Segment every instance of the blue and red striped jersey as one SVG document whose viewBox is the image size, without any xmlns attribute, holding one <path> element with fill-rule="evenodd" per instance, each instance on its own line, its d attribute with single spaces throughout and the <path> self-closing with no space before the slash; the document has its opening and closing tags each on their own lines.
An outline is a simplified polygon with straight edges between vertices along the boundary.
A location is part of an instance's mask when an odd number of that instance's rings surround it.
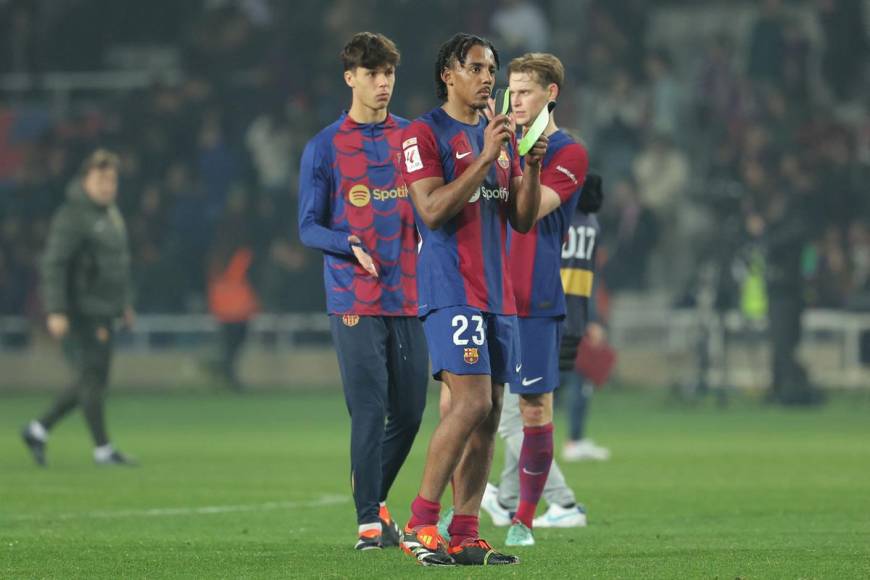
<svg viewBox="0 0 870 580">
<path fill-rule="evenodd" d="M 506 250 L 508 231 L 508 205 L 511 179 L 522 175 L 513 143 L 506 147 L 491 168 L 484 181 L 463 210 L 437 229 L 431 230 L 418 218 L 421 243 L 418 258 L 419 315 L 423 316 L 431 310 L 450 306 L 465 305 L 490 313 L 511 315 L 517 313 Z M 423 178 L 442 177 L 447 184 L 462 175 L 483 149 L 486 120 L 482 118 L 475 126 L 455 120 L 439 107 L 419 118 L 406 128 L 402 143 L 404 158 L 402 169 L 406 181 L 409 185 Z"/>
<path fill-rule="evenodd" d="M 562 244 L 574 214 L 588 167 L 588 157 L 585 147 L 559 129 L 549 137 L 548 149 L 542 164 L 541 184 L 555 191 L 561 199 L 560 207 L 539 220 L 530 232 L 522 234 L 515 231 L 511 232 L 509 251 L 518 315 L 522 317 L 563 317 L 566 312 L 565 298 L 560 277 L 560 265 Z"/>
<path fill-rule="evenodd" d="M 301 162 L 299 184 L 299 225 L 301 241 L 306 245 L 324 251 L 324 275 L 329 314 L 415 316 L 417 311 L 416 256 L 418 237 L 407 189 L 400 170 L 402 130 L 409 124 L 407 120 L 390 114 L 383 123 L 359 124 L 344 113 L 338 120 L 321 131 L 305 146 Z M 373 278 L 359 265 L 347 240 L 351 234 L 358 236 L 375 263 L 380 277 Z"/>
</svg>

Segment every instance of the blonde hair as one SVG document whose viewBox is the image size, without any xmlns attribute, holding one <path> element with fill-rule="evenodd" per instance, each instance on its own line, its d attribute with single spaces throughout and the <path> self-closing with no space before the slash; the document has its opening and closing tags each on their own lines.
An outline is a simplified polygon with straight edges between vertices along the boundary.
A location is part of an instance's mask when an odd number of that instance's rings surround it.
<svg viewBox="0 0 870 580">
<path fill-rule="evenodd" d="M 526 73 L 533 74 L 540 85 L 546 87 L 553 83 L 561 90 L 565 76 L 564 67 L 561 61 L 553 55 L 548 53 L 527 53 L 512 60 L 509 65 L 508 70 L 509 74 L 518 73 Z"/>
</svg>

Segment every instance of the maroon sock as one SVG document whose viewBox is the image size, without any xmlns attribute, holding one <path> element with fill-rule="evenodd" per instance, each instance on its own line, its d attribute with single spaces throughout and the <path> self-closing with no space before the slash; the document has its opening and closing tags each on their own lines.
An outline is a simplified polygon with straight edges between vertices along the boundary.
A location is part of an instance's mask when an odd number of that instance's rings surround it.
<svg viewBox="0 0 870 580">
<path fill-rule="evenodd" d="M 514 519 L 531 528 L 537 506 L 543 491 L 553 459 L 553 424 L 549 423 L 542 426 L 524 427 L 524 437 L 519 460 L 520 501 Z"/>
<path fill-rule="evenodd" d="M 412 515 L 408 525 L 411 529 L 423 525 L 435 525 L 438 523 L 440 511 L 440 503 L 430 501 L 418 495 L 411 504 L 411 511 Z"/>
<path fill-rule="evenodd" d="M 451 537 L 450 544 L 451 548 L 458 546 L 464 541 L 469 539 L 474 540 L 479 539 L 479 516 L 454 514 L 453 518 L 449 526 L 448 530 Z"/>
</svg>

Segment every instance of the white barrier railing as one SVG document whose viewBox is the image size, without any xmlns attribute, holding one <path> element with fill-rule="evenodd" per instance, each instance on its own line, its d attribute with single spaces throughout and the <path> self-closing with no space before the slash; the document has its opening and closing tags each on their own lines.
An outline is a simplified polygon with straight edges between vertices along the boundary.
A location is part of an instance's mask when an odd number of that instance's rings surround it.
<svg viewBox="0 0 870 580">
<path fill-rule="evenodd" d="M 611 320 L 610 337 L 613 344 L 623 351 L 690 354 L 697 348 L 699 332 L 702 327 L 712 336 L 710 358 L 723 374 L 731 371 L 726 349 L 746 340 L 747 323 L 735 312 L 704 318 L 695 310 L 621 307 L 615 308 Z M 835 349 L 837 364 L 828 375 L 828 382 L 841 385 L 863 386 L 870 370 L 861 363 L 861 335 L 870 331 L 870 314 L 832 310 L 810 310 L 805 313 L 803 320 L 804 335 L 803 348 L 808 351 L 824 345 Z M 119 348 L 145 354 L 170 348 L 198 347 L 216 337 L 219 326 L 215 319 L 206 314 L 162 315 L 140 315 L 134 329 L 121 337 Z M 329 319 L 324 313 L 295 313 L 291 314 L 263 314 L 252 320 L 248 342 L 271 348 L 292 348 L 306 344 L 325 345 L 329 339 Z M 7 341 L 11 336 L 27 337 L 34 332 L 34 322 L 22 317 L 0 317 L 0 349 L 17 341 Z M 764 330 L 764 324 L 751 327 L 756 339 Z M 152 340 L 158 335 L 172 338 L 168 341 Z"/>
<path fill-rule="evenodd" d="M 210 338 L 218 332 L 219 324 L 213 317 L 205 314 L 149 314 L 138 316 L 134 328 L 122 335 L 119 346 L 142 352 L 162 348 L 152 344 L 152 337 L 159 334 L 179 337 L 186 336 L 198 339 Z M 312 333 L 325 335 L 329 333 L 329 319 L 324 313 L 293 313 L 291 314 L 264 314 L 252 319 L 249 335 L 252 342 L 269 340 L 270 344 L 291 347 L 300 343 L 299 336 L 305 333 Z M 32 321 L 22 317 L 0 317 L 0 340 L 10 335 L 30 334 L 34 330 Z"/>
</svg>

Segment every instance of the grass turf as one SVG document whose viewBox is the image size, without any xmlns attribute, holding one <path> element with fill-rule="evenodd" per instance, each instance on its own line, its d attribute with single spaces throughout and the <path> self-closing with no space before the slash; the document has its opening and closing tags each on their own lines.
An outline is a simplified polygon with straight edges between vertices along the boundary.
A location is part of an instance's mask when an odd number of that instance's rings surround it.
<svg viewBox="0 0 870 580">
<path fill-rule="evenodd" d="M 668 406 L 661 393 L 604 391 L 593 401 L 591 435 L 614 450 L 611 462 L 562 465 L 589 512 L 590 526 L 585 529 L 537 531 L 538 547 L 517 550 L 523 563 L 512 568 L 428 570 L 397 551 L 354 553 L 355 521 L 348 480 L 348 419 L 339 392 L 254 394 L 247 396 L 188 394 L 117 394 L 110 404 L 110 425 L 120 447 L 141 459 L 140 469 L 97 468 L 91 463 L 89 442 L 79 415 L 70 418 L 51 435 L 48 470 L 34 467 L 17 437 L 17 428 L 49 402 L 48 396 L 8 395 L 0 403 L 0 578 L 355 578 L 436 576 L 458 578 L 489 576 L 531 578 L 870 578 L 870 403 L 865 395 L 840 395 L 821 411 L 789 411 L 761 407 L 749 400 L 736 400 L 724 411 L 704 404 L 692 408 Z M 403 523 L 417 486 L 437 404 L 432 398 L 422 432 L 390 498 L 393 514 Z M 500 547 L 506 530 L 493 528 L 484 514 L 481 533 Z"/>
</svg>

